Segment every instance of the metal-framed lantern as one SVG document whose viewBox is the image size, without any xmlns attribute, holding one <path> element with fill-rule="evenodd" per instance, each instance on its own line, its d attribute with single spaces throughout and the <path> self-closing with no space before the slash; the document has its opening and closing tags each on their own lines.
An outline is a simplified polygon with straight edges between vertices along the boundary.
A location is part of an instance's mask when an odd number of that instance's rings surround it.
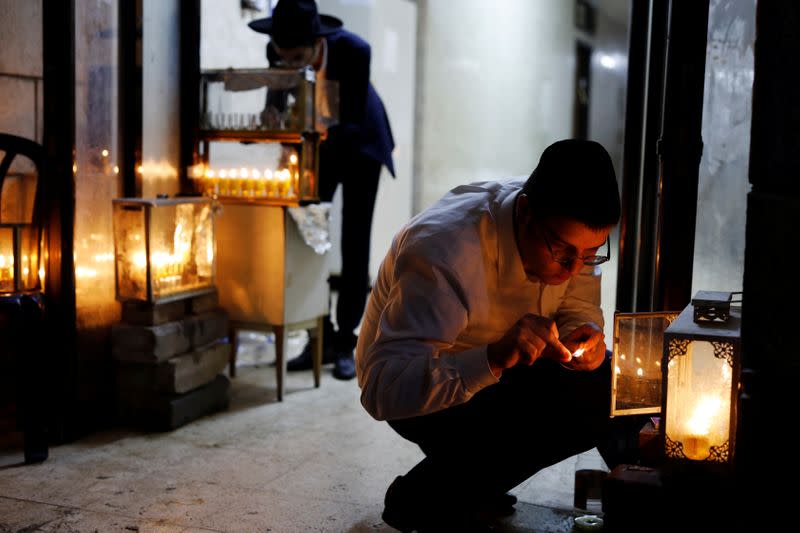
<svg viewBox="0 0 800 533">
<path fill-rule="evenodd" d="M 30 139 L 0 133 L 0 240 L 0 339 L 0 361 L 6 361 L 8 356 L 13 362 L 10 380 L 16 384 L 21 426 L 24 440 L 24 458 L 26 465 L 46 460 L 49 454 L 46 422 L 47 416 L 46 394 L 42 394 L 40 367 L 47 357 L 42 343 L 31 342 L 44 328 L 44 301 L 42 290 L 44 271 L 41 253 L 43 246 L 43 227 L 41 213 L 43 200 L 42 181 L 42 170 L 44 163 L 44 148 Z"/>
<path fill-rule="evenodd" d="M 327 137 L 327 128 L 338 123 L 338 81 L 317 80 L 314 69 L 307 67 L 300 69 L 283 69 L 279 68 L 206 70 L 201 73 L 200 147 L 201 161 L 187 170 L 197 192 L 230 204 L 249 204 L 283 206 L 295 206 L 318 202 L 319 143 Z M 211 155 L 211 143 L 215 151 Z"/>
<path fill-rule="evenodd" d="M 0 164 L 0 295 L 10 295 L 39 290 L 41 286 L 41 244 L 42 232 L 38 214 L 39 176 L 43 151 L 40 145 L 30 140 L 5 134 L 0 134 L 0 151 L 5 152 Z M 17 155 L 21 155 L 31 160 L 31 164 L 11 165 Z"/>
<path fill-rule="evenodd" d="M 674 311 L 660 312 L 615 313 L 612 358 L 611 417 L 644 414 L 656 414 L 661 412 L 662 372 L 662 362 L 664 331 L 680 313 Z"/>
<path fill-rule="evenodd" d="M 738 412 L 738 398 L 741 370 L 741 309 L 731 306 L 733 295 L 738 293 L 699 291 L 692 301 L 664 332 L 662 407 L 662 422 L 665 458 L 672 462 L 709 463 L 727 466 L 732 463 L 736 444 L 735 440 Z"/>
<path fill-rule="evenodd" d="M 197 197 L 151 199 L 125 198 L 113 199 L 113 214 L 115 257 L 116 295 L 118 301 L 143 301 L 151 303 L 162 303 L 206 293 L 214 290 L 216 266 L 216 249 L 212 203 L 210 199 Z"/>
</svg>

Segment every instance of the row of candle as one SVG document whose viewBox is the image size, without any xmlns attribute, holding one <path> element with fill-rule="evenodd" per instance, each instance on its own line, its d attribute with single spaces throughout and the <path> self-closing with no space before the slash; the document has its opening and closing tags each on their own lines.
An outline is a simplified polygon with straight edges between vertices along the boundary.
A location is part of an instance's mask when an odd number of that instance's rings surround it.
<svg viewBox="0 0 800 533">
<path fill-rule="evenodd" d="M 293 154 L 290 158 L 288 168 L 279 169 L 274 171 L 267 169 L 263 171 L 248 168 L 215 170 L 208 168 L 203 168 L 199 171 L 194 172 L 192 176 L 198 183 L 198 189 L 208 196 L 215 197 L 221 196 L 261 198 L 291 198 L 299 196 L 299 172 L 297 164 L 297 156 Z"/>
<path fill-rule="evenodd" d="M 199 184 L 198 189 L 210 197 L 225 196 L 237 197 L 290 198 L 297 196 L 298 187 L 297 183 L 298 179 L 297 173 L 293 175 L 288 169 L 282 169 L 274 172 L 266 169 L 263 174 L 257 170 L 241 173 L 234 170 L 230 171 L 222 170 L 218 172 L 211 170 L 207 171 L 204 176 L 198 179 Z"/>
<path fill-rule="evenodd" d="M 167 292 L 181 287 L 183 276 L 189 262 L 189 258 L 184 254 L 176 254 L 163 251 L 156 251 L 151 254 L 151 270 L 154 288 L 158 292 Z M 141 271 L 146 267 L 146 258 L 144 252 L 140 252 L 134 255 L 133 260 L 135 267 Z"/>
<path fill-rule="evenodd" d="M 660 377 L 661 373 L 661 361 L 657 359 L 652 362 L 653 368 L 646 369 L 645 365 L 640 357 L 634 357 L 629 359 L 625 354 L 619 354 L 619 362 L 624 365 L 624 369 L 619 366 L 620 365 L 615 366 L 615 374 L 631 374 L 635 373 L 640 378 L 645 376 L 650 377 Z M 671 360 L 670 364 L 670 368 L 672 367 L 673 363 Z"/>
<path fill-rule="evenodd" d="M 151 254 L 150 264 L 154 290 L 158 293 L 163 294 L 205 283 L 203 277 L 207 278 L 211 276 L 210 268 L 206 268 L 207 272 L 205 276 L 198 271 L 196 277 L 194 274 L 187 276 L 187 271 L 195 272 L 195 268 L 189 269 L 192 262 L 191 255 L 185 250 L 172 253 L 166 251 L 156 251 Z M 133 255 L 133 263 L 135 275 L 144 279 L 144 270 L 146 266 L 146 260 L 144 252 L 139 252 Z M 205 251 L 209 263 L 213 261 L 213 243 Z"/>
</svg>

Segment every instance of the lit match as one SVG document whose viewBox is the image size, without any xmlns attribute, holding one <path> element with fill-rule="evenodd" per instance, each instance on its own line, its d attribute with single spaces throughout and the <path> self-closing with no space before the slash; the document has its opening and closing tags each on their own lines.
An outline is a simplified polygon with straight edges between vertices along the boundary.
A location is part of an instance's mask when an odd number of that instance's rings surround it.
<svg viewBox="0 0 800 533">
<path fill-rule="evenodd" d="M 575 358 L 580 358 L 583 354 L 585 350 L 585 348 L 579 348 L 574 352 L 572 353 L 572 357 Z"/>
</svg>

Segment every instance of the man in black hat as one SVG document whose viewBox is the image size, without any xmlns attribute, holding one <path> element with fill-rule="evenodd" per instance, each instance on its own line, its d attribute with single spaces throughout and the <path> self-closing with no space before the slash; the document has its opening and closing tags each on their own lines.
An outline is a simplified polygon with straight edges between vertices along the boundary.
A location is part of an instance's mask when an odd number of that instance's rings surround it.
<svg viewBox="0 0 800 533">
<path fill-rule="evenodd" d="M 474 183 L 456 188 L 406 225 L 396 236 L 380 270 L 363 319 L 356 354 L 362 405 L 376 420 L 384 420 L 403 437 L 419 445 L 426 457 L 387 489 L 383 519 L 398 530 L 454 531 L 478 518 L 511 514 L 516 498 L 507 492 L 543 468 L 597 446 L 610 468 L 622 460 L 625 452 L 610 429 L 609 414 L 611 376 L 600 305 L 600 265 L 609 259 L 609 234 L 621 215 L 618 188 L 610 157 L 602 146 L 592 141 L 564 140 L 547 147 L 531 177 Z"/>
<path fill-rule="evenodd" d="M 331 80 L 339 83 L 339 124 L 328 129 L 328 138 L 320 146 L 319 191 L 322 201 L 331 201 L 338 184 L 343 186 L 341 254 L 342 262 L 336 311 L 338 331 L 328 324 L 324 338 L 326 346 L 324 362 L 334 361 L 334 378 L 351 379 L 356 376 L 353 355 L 357 337 L 354 332 L 362 316 L 369 286 L 369 256 L 372 220 L 381 167 L 385 165 L 394 177 L 392 154 L 394 143 L 389 122 L 382 102 L 370 81 L 370 46 L 356 35 L 343 29 L 343 23 L 335 17 L 318 14 L 315 0 L 280 0 L 273 10 L 272 17 L 252 21 L 249 25 L 253 30 L 270 35 L 271 39 L 267 46 L 267 55 L 271 66 L 294 68 L 310 65 L 317 71 L 317 80 Z M 313 365 L 310 341 L 304 351 L 287 365 L 290 371 L 309 369 Z"/>
</svg>

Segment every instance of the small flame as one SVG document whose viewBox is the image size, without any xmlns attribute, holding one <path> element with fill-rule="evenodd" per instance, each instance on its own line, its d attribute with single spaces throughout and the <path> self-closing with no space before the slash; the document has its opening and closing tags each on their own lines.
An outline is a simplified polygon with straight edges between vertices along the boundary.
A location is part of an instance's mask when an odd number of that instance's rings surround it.
<svg viewBox="0 0 800 533">
<path fill-rule="evenodd" d="M 710 431 L 712 423 L 721 409 L 722 404 L 721 399 L 707 395 L 701 398 L 698 402 L 691 418 L 686 424 L 691 434 L 698 435 L 707 435 Z"/>
<path fill-rule="evenodd" d="M 579 358 L 584 354 L 585 350 L 585 348 L 580 348 L 576 350 L 572 355 L 573 358 Z"/>
</svg>

